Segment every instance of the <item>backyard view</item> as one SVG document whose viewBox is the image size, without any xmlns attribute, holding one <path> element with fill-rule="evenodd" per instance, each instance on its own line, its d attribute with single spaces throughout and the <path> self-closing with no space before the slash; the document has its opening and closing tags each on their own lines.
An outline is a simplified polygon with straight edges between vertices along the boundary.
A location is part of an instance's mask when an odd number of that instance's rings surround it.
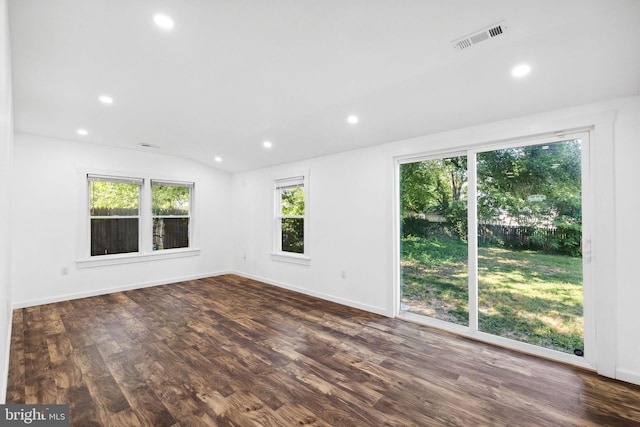
<svg viewBox="0 0 640 427">
<path fill-rule="evenodd" d="M 140 191 L 142 180 L 95 177 L 89 179 L 89 207 L 91 227 L 91 256 L 97 256 L 137 252 L 139 251 L 140 218 Z M 151 206 L 153 222 L 153 250 L 180 248 L 189 246 L 190 187 L 188 185 L 151 182 Z"/>
<path fill-rule="evenodd" d="M 478 330 L 500 336 L 568 353 L 583 354 L 583 300 L 581 242 L 582 211 L 581 206 L 581 140 L 570 140 L 551 144 L 525 146 L 477 153 L 477 189 L 476 193 L 478 252 L 477 266 Z M 401 245 L 402 291 L 402 310 L 457 324 L 469 325 L 469 293 L 467 208 L 468 180 L 466 155 L 401 164 L 401 185 L 402 240 Z"/>
</svg>

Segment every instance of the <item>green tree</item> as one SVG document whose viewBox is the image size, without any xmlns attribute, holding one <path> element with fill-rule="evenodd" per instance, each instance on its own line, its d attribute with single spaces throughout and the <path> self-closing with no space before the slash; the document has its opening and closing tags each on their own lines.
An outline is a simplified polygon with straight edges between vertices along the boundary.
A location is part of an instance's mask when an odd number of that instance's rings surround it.
<svg viewBox="0 0 640 427">
<path fill-rule="evenodd" d="M 281 215 L 304 215 L 305 204 L 304 197 L 304 187 L 295 187 L 293 188 L 287 188 L 282 190 L 281 195 Z"/>
<path fill-rule="evenodd" d="M 291 188 L 286 188 L 281 191 L 281 214 L 284 218 L 281 218 L 282 250 L 286 252 L 299 253 L 304 253 L 304 214 L 305 210 L 304 187 L 293 187 Z"/>
<path fill-rule="evenodd" d="M 190 193 L 190 188 L 185 186 L 171 185 L 152 185 L 152 211 L 153 215 L 186 215 L 189 213 Z"/>
<path fill-rule="evenodd" d="M 561 249 L 566 245 L 564 252 L 576 255 L 579 251 L 582 215 L 581 206 L 581 140 L 569 140 L 555 143 L 508 148 L 479 153 L 477 157 L 478 199 L 478 215 L 480 221 L 510 222 L 515 225 L 534 228 L 533 240 L 540 239 L 545 233 L 535 232 L 553 226 L 563 231 L 562 240 L 549 241 L 550 249 Z M 445 217 L 457 235 L 465 240 L 467 231 L 467 157 L 459 156 L 404 164 L 400 166 L 401 194 L 401 216 L 405 224 L 411 218 L 415 218 L 427 213 L 436 213 Z"/>
<path fill-rule="evenodd" d="M 579 251 L 582 218 L 581 201 L 581 140 L 569 140 L 561 142 L 496 150 L 478 154 L 477 160 L 478 182 L 478 214 L 480 221 L 495 221 L 508 222 L 533 229 L 532 240 L 536 243 L 548 245 L 552 249 L 577 255 Z M 564 231 L 562 238 L 549 240 L 542 231 L 552 226 Z"/>
<path fill-rule="evenodd" d="M 400 169 L 401 187 L 401 214 L 404 219 L 417 217 L 422 214 L 433 213 L 443 216 L 453 225 L 455 233 L 462 238 L 466 238 L 467 211 L 466 204 L 467 160 L 466 156 L 460 156 L 403 164 Z"/>
<path fill-rule="evenodd" d="M 139 201 L 139 186 L 136 184 L 102 181 L 90 181 L 90 211 L 92 216 L 129 215 L 135 215 L 138 213 Z"/>
<path fill-rule="evenodd" d="M 480 219 L 491 219 L 506 214 L 513 218 L 518 218 L 522 221 L 529 221 L 534 225 L 550 219 L 556 223 L 564 221 L 578 222 L 582 219 L 580 205 L 581 191 L 580 140 L 573 140 L 558 143 L 512 148 L 481 153 L 478 156 L 478 210 Z"/>
</svg>

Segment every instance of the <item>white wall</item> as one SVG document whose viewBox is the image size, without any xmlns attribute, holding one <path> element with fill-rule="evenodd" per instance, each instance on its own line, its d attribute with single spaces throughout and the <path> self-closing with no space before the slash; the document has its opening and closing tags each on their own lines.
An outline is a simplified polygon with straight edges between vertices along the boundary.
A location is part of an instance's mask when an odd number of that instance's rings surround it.
<svg viewBox="0 0 640 427">
<path fill-rule="evenodd" d="M 391 232 L 393 207 L 388 197 L 392 190 L 391 174 L 394 162 L 377 149 L 346 153 L 338 156 L 320 158 L 279 168 L 267 169 L 235 175 L 233 181 L 233 225 L 235 240 L 233 264 L 234 269 L 254 278 L 378 313 L 389 314 L 389 301 L 394 295 L 388 281 L 392 273 L 388 249 L 392 244 Z M 310 169 L 308 207 L 310 226 L 308 251 L 312 261 L 309 267 L 271 260 L 270 253 L 273 249 L 273 187 L 274 173 L 296 175 L 297 171 Z M 344 269 L 347 278 L 340 278 Z"/>
<path fill-rule="evenodd" d="M 14 307 L 26 306 L 125 289 L 213 275 L 227 270 L 230 264 L 227 246 L 229 232 L 230 176 L 194 161 L 143 151 L 119 149 L 82 142 L 74 142 L 16 133 L 14 142 L 15 186 L 13 205 L 13 265 Z M 157 178 L 191 179 L 195 181 L 194 223 L 197 233 L 196 245 L 201 248 L 200 256 L 78 269 L 75 261 L 79 258 L 78 243 L 82 211 L 80 192 L 83 188 L 81 170 L 142 173 Z M 62 275 L 62 267 L 68 268 L 68 275 Z"/>
<path fill-rule="evenodd" d="M 6 381 L 8 373 L 8 360 L 12 310 L 11 281 L 10 272 L 11 266 L 10 215 L 11 179 L 13 151 L 12 112 L 11 87 L 11 68 L 8 23 L 7 0 L 0 0 L 0 403 L 4 403 L 6 395 Z"/>
<path fill-rule="evenodd" d="M 640 338 L 635 319 L 640 290 L 634 265 L 640 235 L 634 219 L 639 211 L 640 193 L 637 189 L 640 127 L 640 98 L 634 97 L 477 126 L 273 168 L 236 174 L 232 180 L 234 246 L 232 268 L 245 275 L 271 283 L 390 316 L 394 315 L 394 196 L 395 157 L 466 147 L 477 144 L 597 124 L 593 146 L 592 173 L 595 202 L 593 243 L 594 277 L 596 281 L 598 370 L 604 374 L 640 384 Z M 272 249 L 273 176 L 301 169 L 310 169 L 310 266 L 294 265 L 271 260 L 269 253 Z M 340 277 L 340 270 L 346 270 L 346 280 Z"/>
<path fill-rule="evenodd" d="M 615 136 L 616 140 L 615 165 L 616 187 L 616 214 L 615 218 L 617 241 L 616 255 L 617 259 L 616 266 L 618 290 L 618 313 L 617 320 L 618 344 L 617 377 L 640 385 L 640 327 L 637 322 L 640 302 L 640 272 L 639 268 L 640 254 L 640 166 L 640 97 L 635 100 L 619 110 Z"/>
</svg>

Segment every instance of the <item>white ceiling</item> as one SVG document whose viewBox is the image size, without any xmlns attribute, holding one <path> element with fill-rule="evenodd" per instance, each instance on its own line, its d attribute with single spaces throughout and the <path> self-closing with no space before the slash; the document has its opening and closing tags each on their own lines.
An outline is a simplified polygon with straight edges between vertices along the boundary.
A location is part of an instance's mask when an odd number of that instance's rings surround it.
<svg viewBox="0 0 640 427">
<path fill-rule="evenodd" d="M 141 150 L 140 142 L 159 146 L 148 150 L 190 158 L 229 172 L 249 170 L 512 117 L 640 93 L 640 0 L 625 0 L 204 0 L 9 0 L 15 131 Z M 509 28 L 505 34 L 461 51 L 453 49 L 451 41 L 505 19 Z M 151 17 L 161 11 L 175 20 L 175 28 L 169 32 L 156 27 Z M 523 61 L 531 64 L 532 73 L 519 81 L 510 76 L 510 69 Z M 113 105 L 102 105 L 96 98 L 105 93 L 116 99 Z M 345 121 L 348 114 L 358 114 L 360 121 L 355 127 Z M 261 146 L 266 138 L 274 143 L 269 151 Z M 90 135 L 78 136 L 76 129 L 85 128 Z"/>
</svg>

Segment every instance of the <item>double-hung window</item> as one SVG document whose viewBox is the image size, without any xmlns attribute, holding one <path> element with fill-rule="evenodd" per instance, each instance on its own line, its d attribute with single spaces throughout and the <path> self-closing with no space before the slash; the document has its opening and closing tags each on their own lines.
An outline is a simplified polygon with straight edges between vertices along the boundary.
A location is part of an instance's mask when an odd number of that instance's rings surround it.
<svg viewBox="0 0 640 427">
<path fill-rule="evenodd" d="M 90 244 L 91 256 L 127 253 L 134 253 L 139 251 L 140 241 L 140 201 L 141 187 L 143 183 L 143 179 L 108 177 L 88 175 L 89 190 Z"/>
<path fill-rule="evenodd" d="M 307 232 L 308 224 L 308 206 L 306 186 L 307 180 L 306 175 L 302 175 L 276 180 L 275 183 L 275 254 L 280 260 L 295 259 L 306 259 L 308 252 Z"/>
<path fill-rule="evenodd" d="M 86 198 L 82 198 L 83 216 L 89 220 L 80 237 L 80 258 L 77 265 L 85 267 L 144 261 L 154 259 L 190 256 L 199 254 L 199 250 L 194 248 L 193 209 L 194 182 L 159 180 L 144 176 L 128 176 L 102 175 L 83 173 L 83 184 L 86 189 Z"/>
<path fill-rule="evenodd" d="M 190 224 L 191 218 L 191 192 L 193 187 L 193 183 L 182 183 L 151 180 L 152 204 L 153 226 L 153 250 L 159 250 L 189 247 Z"/>
</svg>

